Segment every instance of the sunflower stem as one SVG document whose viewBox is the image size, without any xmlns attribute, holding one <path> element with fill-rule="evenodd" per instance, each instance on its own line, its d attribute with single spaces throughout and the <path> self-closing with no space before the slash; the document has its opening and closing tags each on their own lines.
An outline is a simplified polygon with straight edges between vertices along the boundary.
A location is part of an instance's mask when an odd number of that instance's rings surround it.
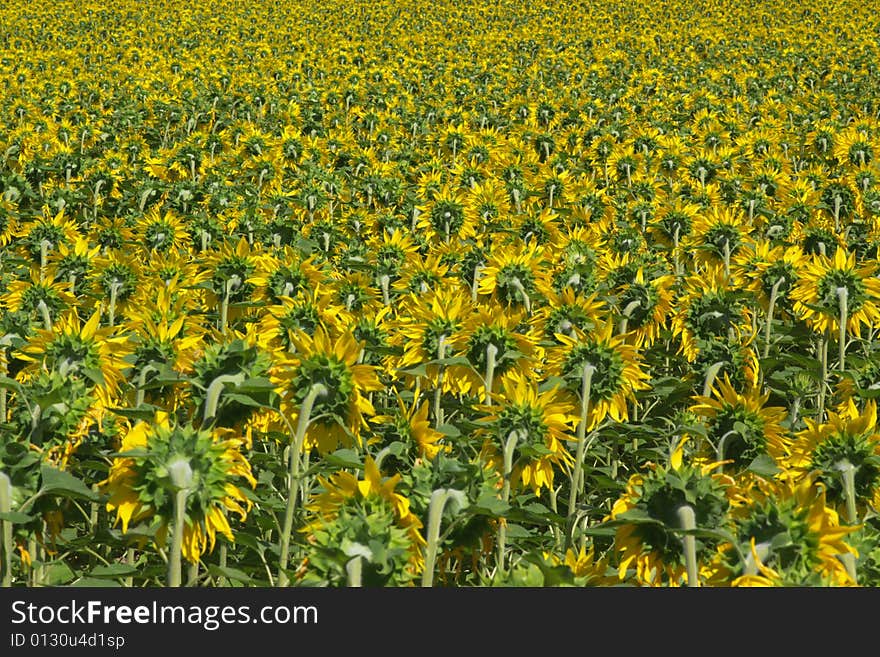
<svg viewBox="0 0 880 657">
<path fill-rule="evenodd" d="M 770 348 L 771 340 L 773 316 L 776 302 L 778 297 L 779 288 L 785 280 L 783 276 L 776 280 L 771 289 L 766 319 L 765 334 L 765 342 L 763 354 L 764 359 L 768 357 Z"/>
<path fill-rule="evenodd" d="M 820 340 L 819 345 L 820 375 L 817 406 L 817 422 L 821 422 L 824 416 L 826 389 L 826 383 L 828 372 L 828 334 L 831 329 L 826 329 L 826 332 Z"/>
<path fill-rule="evenodd" d="M 228 310 L 233 282 L 235 282 L 231 279 L 226 281 L 225 286 L 224 296 L 221 303 L 220 330 L 222 334 L 226 334 L 228 322 Z"/>
<path fill-rule="evenodd" d="M 624 336 L 627 332 L 628 326 L 628 321 L 633 313 L 641 304 L 640 300 L 636 299 L 628 304 L 622 311 L 622 317 L 619 326 L 619 333 Z"/>
<path fill-rule="evenodd" d="M 384 274 L 379 277 L 379 280 L 383 298 L 383 301 L 386 306 L 390 305 L 390 296 L 389 291 L 390 277 L 386 274 Z"/>
<path fill-rule="evenodd" d="M 177 491 L 174 497 L 173 507 L 174 509 L 174 523 L 171 549 L 168 560 L 167 581 L 167 587 L 181 587 L 181 575 L 182 539 L 185 524 L 186 506 L 189 490 L 183 487 Z"/>
<path fill-rule="evenodd" d="M 136 393 L 135 407 L 138 407 L 144 403 L 145 394 L 146 376 L 152 371 L 158 371 L 156 367 L 152 364 L 148 364 L 139 371 Z"/>
<path fill-rule="evenodd" d="M 856 504 L 855 479 L 855 474 L 856 468 L 849 460 L 844 459 L 835 466 L 840 472 L 842 477 L 846 507 L 847 525 L 854 525 L 858 524 L 858 516 Z M 841 558 L 845 566 L 848 573 L 855 583 L 857 581 L 857 574 L 854 554 L 846 553 Z"/>
<path fill-rule="evenodd" d="M 723 255 L 724 269 L 726 278 L 730 278 L 730 267 L 731 249 L 729 239 L 724 239 Z"/>
<path fill-rule="evenodd" d="M 448 489 L 438 489 L 433 491 L 430 499 L 428 515 L 427 542 L 425 553 L 425 566 L 422 574 L 421 587 L 433 587 L 434 572 L 439 542 L 443 509 L 450 496 Z"/>
<path fill-rule="evenodd" d="M 702 396 L 707 397 L 711 396 L 712 386 L 718 374 L 724 365 L 724 362 L 720 361 L 714 363 L 707 369 L 702 390 Z"/>
<path fill-rule="evenodd" d="M 509 502 L 511 489 L 510 482 L 513 465 L 514 452 L 521 437 L 522 431 L 518 429 L 510 432 L 504 445 L 503 454 L 503 475 L 502 500 L 505 505 Z M 504 559 L 506 547 L 506 543 L 507 527 L 506 518 L 500 518 L 499 521 L 497 539 L 497 574 L 503 574 L 504 570 Z"/>
<path fill-rule="evenodd" d="M 485 393 L 484 402 L 486 406 L 492 406 L 492 397 L 491 399 L 496 362 L 496 357 L 498 353 L 498 348 L 492 342 L 486 346 L 486 364 L 484 381 L 485 389 Z"/>
<path fill-rule="evenodd" d="M 226 383 L 236 383 L 238 379 L 236 375 L 225 374 L 218 376 L 212 380 L 207 389 L 202 425 L 204 427 L 208 427 L 216 421 L 217 411 L 220 399 Z"/>
<path fill-rule="evenodd" d="M 843 372 L 845 368 L 846 333 L 848 320 L 848 290 L 844 285 L 836 289 L 839 305 L 839 360 L 838 365 L 839 371 Z"/>
<path fill-rule="evenodd" d="M 51 246 L 51 241 L 44 239 L 40 243 L 40 283 L 44 283 L 45 279 L 45 272 L 47 267 L 48 251 Z"/>
<path fill-rule="evenodd" d="M 12 523 L 3 519 L 0 523 L 0 533 L 2 533 L 3 568 L 2 587 L 7 588 L 11 587 L 12 579 L 12 556 L 13 544 Z M 0 471 L 0 513 L 11 513 L 11 498 L 12 488 L 10 478 L 4 473 Z"/>
<path fill-rule="evenodd" d="M 278 586 L 285 587 L 290 583 L 286 570 L 288 565 L 290 541 L 299 483 L 300 455 L 314 405 L 318 398 L 325 396 L 328 392 L 326 386 L 320 383 L 313 383 L 301 405 L 295 435 L 289 453 L 289 473 L 287 507 L 285 513 L 279 546 L 279 553 Z"/>
<path fill-rule="evenodd" d="M 135 555 L 135 548 L 127 548 L 126 555 L 125 564 L 133 568 L 135 567 L 136 560 Z M 133 586 L 134 580 L 133 576 L 129 576 L 124 579 L 124 585 L 130 588 Z"/>
<path fill-rule="evenodd" d="M 679 253 L 680 225 L 677 222 L 673 231 L 673 246 L 674 268 L 676 278 L 682 275 L 681 269 Z"/>
<path fill-rule="evenodd" d="M 687 581 L 688 587 L 699 587 L 698 568 L 696 554 L 696 540 L 694 535 L 689 533 L 682 537 L 685 558 L 687 571 Z M 677 510 L 678 519 L 682 529 L 689 532 L 696 529 L 696 520 L 693 508 L 689 505 L 682 505 Z"/>
<path fill-rule="evenodd" d="M 472 300 L 475 304 L 477 302 L 478 294 L 478 284 L 482 268 L 481 264 L 477 263 L 474 268 L 473 277 L 473 281 L 471 289 L 471 294 Z"/>
<path fill-rule="evenodd" d="M 442 391 L 445 368 L 441 363 L 438 368 L 438 372 L 437 385 L 434 391 L 434 398 L 433 402 L 434 406 L 435 429 L 439 429 L 440 425 L 444 424 L 444 415 L 442 405 Z M 443 360 L 446 356 L 446 352 L 445 333 L 438 338 L 438 359 Z"/>
<path fill-rule="evenodd" d="M 511 285 L 519 292 L 523 299 L 523 302 L 525 306 L 527 315 L 531 315 L 531 300 L 521 281 L 517 277 L 513 277 L 511 281 Z"/>
<path fill-rule="evenodd" d="M 596 369 L 594 365 L 586 363 L 582 370 L 580 419 L 576 431 L 577 444 L 575 460 L 570 489 L 567 519 L 572 528 L 578 500 L 582 492 L 583 482 L 583 464 L 585 456 L 586 436 L 586 430 L 589 420 L 589 409 L 591 398 L 591 387 L 593 375 Z M 566 548 L 570 546 L 573 537 L 569 536 Z"/>
<path fill-rule="evenodd" d="M 119 281 L 115 281 L 111 284 L 110 291 L 110 300 L 108 314 L 108 326 L 111 327 L 115 325 L 115 311 L 119 289 L 123 286 Z"/>
<path fill-rule="evenodd" d="M 38 309 L 41 313 L 45 329 L 51 331 L 53 326 L 51 316 L 48 307 L 45 302 L 42 298 L 37 305 Z"/>
<path fill-rule="evenodd" d="M 363 558 L 358 555 L 349 560 L 346 564 L 347 583 L 349 587 L 362 587 L 362 566 Z"/>
</svg>

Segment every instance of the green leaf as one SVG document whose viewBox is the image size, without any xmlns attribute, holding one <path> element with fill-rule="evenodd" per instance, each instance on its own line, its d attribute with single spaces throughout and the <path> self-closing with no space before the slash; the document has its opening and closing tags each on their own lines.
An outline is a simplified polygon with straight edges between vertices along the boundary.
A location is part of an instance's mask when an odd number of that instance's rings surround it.
<svg viewBox="0 0 880 657">
<path fill-rule="evenodd" d="M 41 468 L 41 473 L 42 485 L 37 495 L 56 494 L 66 494 L 75 497 L 80 497 L 92 501 L 97 501 L 100 497 L 86 486 L 81 480 L 66 472 L 44 464 Z"/>
<path fill-rule="evenodd" d="M 209 573 L 215 577 L 223 577 L 229 580 L 245 583 L 252 583 L 252 578 L 248 574 L 241 570 L 230 567 L 221 567 L 220 565 L 209 565 Z"/>
<path fill-rule="evenodd" d="M 109 565 L 98 565 L 88 574 L 93 577 L 116 578 L 135 574 L 139 572 L 138 568 L 135 567 L 128 564 L 117 563 Z"/>
<path fill-rule="evenodd" d="M 35 519 L 35 516 L 19 512 L 9 512 L 7 513 L 0 513 L 0 521 L 6 521 L 15 524 L 25 524 Z"/>
<path fill-rule="evenodd" d="M 72 569 L 64 561 L 57 561 L 47 565 L 45 572 L 45 583 L 50 586 L 66 584 L 70 583 L 76 575 Z M 105 585 L 103 580 L 100 585 Z"/>
<path fill-rule="evenodd" d="M 773 459 L 766 453 L 755 458 L 748 467 L 748 470 L 763 477 L 772 477 L 781 472 L 781 471 L 776 465 Z"/>
<path fill-rule="evenodd" d="M 134 420 L 151 421 L 155 418 L 155 414 L 158 408 L 149 404 L 141 404 L 140 406 L 131 408 L 109 408 L 107 409 L 119 416 Z"/>
<path fill-rule="evenodd" d="M 103 588 L 110 587 L 120 587 L 122 585 L 112 579 L 103 579 L 88 577 L 81 577 L 68 586 L 75 587 L 85 587 L 92 588 L 99 587 Z"/>
</svg>

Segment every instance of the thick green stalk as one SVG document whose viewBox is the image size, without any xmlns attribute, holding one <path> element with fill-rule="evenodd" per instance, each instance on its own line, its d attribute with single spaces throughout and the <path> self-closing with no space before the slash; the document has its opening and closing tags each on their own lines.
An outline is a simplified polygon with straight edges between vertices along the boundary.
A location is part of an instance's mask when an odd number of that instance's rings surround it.
<svg viewBox="0 0 880 657">
<path fill-rule="evenodd" d="M 12 523 L 3 519 L 0 523 L 0 533 L 2 533 L 3 566 L 2 587 L 7 588 L 11 586 L 12 580 L 12 556 L 13 544 Z M 4 473 L 0 472 L 0 513 L 11 513 L 11 483 L 9 477 Z"/>
<path fill-rule="evenodd" d="M 439 537 L 443 510 L 449 497 L 449 489 L 438 489 L 433 491 L 430 499 L 428 515 L 427 542 L 425 554 L 425 563 L 421 583 L 422 587 L 433 587 L 433 582 L 435 565 L 439 543 Z"/>
<path fill-rule="evenodd" d="M 38 303 L 37 307 L 40 312 L 41 313 L 45 329 L 48 330 L 52 330 L 53 324 L 49 310 L 47 305 L 44 300 L 41 299 Z"/>
<path fill-rule="evenodd" d="M 481 264 L 479 263 L 474 267 L 473 280 L 471 291 L 471 295 L 473 303 L 477 303 L 478 293 L 478 286 L 480 275 L 482 268 Z"/>
<path fill-rule="evenodd" d="M 687 583 L 688 587 L 699 587 L 698 568 L 696 554 L 696 540 L 694 534 L 686 534 L 682 538 L 687 571 Z M 694 511 L 692 507 L 688 505 L 682 505 L 677 510 L 678 519 L 682 529 L 688 531 L 692 531 L 696 529 L 696 520 Z"/>
<path fill-rule="evenodd" d="M 514 452 L 521 437 L 521 430 L 515 430 L 510 433 L 505 443 L 503 451 L 503 474 L 502 501 L 507 504 L 510 498 L 510 480 L 513 467 L 513 462 Z M 506 546 L 506 537 L 507 531 L 506 517 L 499 520 L 497 539 L 497 571 L 499 574 L 504 572 L 504 561 Z"/>
<path fill-rule="evenodd" d="M 235 383 L 238 378 L 234 375 L 225 374 L 216 377 L 209 385 L 206 392 L 205 409 L 204 408 L 202 427 L 208 427 L 215 421 L 220 397 L 224 389 L 226 383 Z"/>
<path fill-rule="evenodd" d="M 108 326 L 113 327 L 115 324 L 115 311 L 119 289 L 123 286 L 118 281 L 114 281 L 111 285 L 110 292 L 110 299 L 108 315 Z"/>
<path fill-rule="evenodd" d="M 42 284 L 45 280 L 45 272 L 47 267 L 48 255 L 48 251 L 52 243 L 45 239 L 40 242 L 40 281 Z"/>
<path fill-rule="evenodd" d="M 327 387 L 320 383 L 314 383 L 301 404 L 296 431 L 289 455 L 288 498 L 279 545 L 279 553 L 278 586 L 285 587 L 290 583 L 286 571 L 289 558 L 289 548 L 299 484 L 300 455 L 305 438 L 314 405 L 318 398 L 324 396 L 328 393 Z"/>
<path fill-rule="evenodd" d="M 135 548 L 127 548 L 126 555 L 125 564 L 133 568 L 136 562 L 135 553 Z M 130 588 L 133 586 L 134 580 L 133 576 L 129 576 L 124 579 L 124 585 Z"/>
<path fill-rule="evenodd" d="M 765 342 L 763 354 L 764 359 L 768 357 L 771 343 L 772 325 L 774 311 L 778 296 L 779 289 L 785 279 L 781 276 L 772 286 L 770 294 L 766 319 L 765 334 Z"/>
<path fill-rule="evenodd" d="M 840 286 L 836 291 L 839 303 L 839 355 L 838 368 L 841 372 L 845 370 L 846 335 L 848 319 L 848 289 L 844 286 Z"/>
<path fill-rule="evenodd" d="M 486 406 L 492 406 L 492 399 L 491 397 L 498 349 L 492 342 L 486 346 L 486 364 L 484 380 L 485 388 L 485 393 L 484 402 Z"/>
<path fill-rule="evenodd" d="M 856 468 L 847 460 L 845 459 L 836 466 L 840 470 L 843 483 L 846 506 L 847 525 L 858 525 L 858 516 L 856 503 L 855 480 L 855 474 Z M 854 555 L 850 553 L 847 553 L 842 556 L 842 560 L 848 573 L 855 583 L 857 581 L 857 574 L 856 563 Z"/>
<path fill-rule="evenodd" d="M 439 428 L 444 422 L 444 415 L 442 405 L 442 392 L 445 368 L 442 364 L 438 366 L 437 386 L 434 391 L 434 398 L 433 402 L 434 408 L 435 430 Z M 438 338 L 438 359 L 443 360 L 446 356 L 446 342 L 445 344 L 446 335 L 444 334 Z"/>
<path fill-rule="evenodd" d="M 390 283 L 390 278 L 388 274 L 384 274 L 379 277 L 380 286 L 382 294 L 383 300 L 384 305 L 389 306 L 391 302 L 389 289 Z"/>
<path fill-rule="evenodd" d="M 179 489 L 176 493 L 174 499 L 174 525 L 173 529 L 171 550 L 169 554 L 167 576 L 167 587 L 181 587 L 181 579 L 182 536 L 184 530 L 186 511 L 186 505 L 189 491 L 186 489 Z"/>
<path fill-rule="evenodd" d="M 704 381 L 702 392 L 702 396 L 707 397 L 711 396 L 712 386 L 718 374 L 725 364 L 719 361 L 720 362 L 713 363 L 707 370 Z"/>
<path fill-rule="evenodd" d="M 591 386 L 592 378 L 596 368 L 591 363 L 586 363 L 583 368 L 582 375 L 580 420 L 576 430 L 577 446 L 573 473 L 571 481 L 568 509 L 568 523 L 573 523 L 575 513 L 579 496 L 581 495 L 583 486 L 583 463 L 585 458 L 586 430 L 589 420 L 589 409 L 591 394 Z"/>
<path fill-rule="evenodd" d="M 362 566 L 363 558 L 358 555 L 349 560 L 346 564 L 347 583 L 349 587 L 362 587 Z"/>
<path fill-rule="evenodd" d="M 519 292 L 523 299 L 523 302 L 525 306 L 527 315 L 531 315 L 531 299 L 522 283 L 518 278 L 514 277 L 511 281 L 511 285 Z"/>
<path fill-rule="evenodd" d="M 817 421 L 821 422 L 824 416 L 826 391 L 826 384 L 828 373 L 828 347 L 829 339 L 828 334 L 830 330 L 829 328 L 821 339 L 819 344 L 820 374 L 817 409 Z"/>
<path fill-rule="evenodd" d="M 628 322 L 633 312 L 642 304 L 638 299 L 631 302 L 623 309 L 619 327 L 619 333 L 622 335 L 626 335 L 628 328 Z"/>
</svg>

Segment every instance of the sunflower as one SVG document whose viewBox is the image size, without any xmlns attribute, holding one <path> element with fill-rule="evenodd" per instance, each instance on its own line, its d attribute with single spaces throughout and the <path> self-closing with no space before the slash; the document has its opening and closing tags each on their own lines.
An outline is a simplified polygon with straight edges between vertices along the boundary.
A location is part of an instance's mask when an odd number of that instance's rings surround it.
<svg viewBox="0 0 880 657">
<path fill-rule="evenodd" d="M 100 251 L 100 246 L 92 246 L 86 238 L 78 238 L 72 246 L 62 242 L 49 260 L 50 266 L 55 269 L 57 279 L 68 281 L 71 294 L 77 295 L 88 288 L 96 259 Z"/>
<path fill-rule="evenodd" d="M 76 298 L 68 291 L 69 285 L 63 281 L 56 281 L 51 270 L 41 274 L 40 267 L 32 266 L 29 272 L 29 280 L 18 279 L 11 282 L 4 293 L 0 297 L 0 303 L 11 313 L 26 313 L 29 321 L 42 323 L 45 328 L 50 328 L 52 324 L 64 310 L 74 308 L 76 303 Z"/>
<path fill-rule="evenodd" d="M 101 389 L 106 405 L 118 396 L 120 384 L 125 380 L 123 372 L 125 356 L 131 352 L 128 336 L 112 336 L 113 331 L 111 327 L 99 329 L 100 313 L 96 311 L 84 325 L 75 311 L 66 311 L 50 329 L 38 330 L 15 355 L 28 364 L 19 375 L 26 377 L 33 376 L 40 369 L 57 371 L 62 377 L 79 377 L 87 379 L 91 384 Z"/>
<path fill-rule="evenodd" d="M 575 406 L 570 397 L 557 389 L 539 392 L 537 383 L 533 377 L 512 373 L 502 378 L 501 392 L 492 395 L 494 406 L 479 407 L 485 414 L 478 423 L 489 426 L 480 430 L 486 437 L 482 453 L 489 466 L 503 473 L 504 469 L 503 453 L 510 441 L 514 441 L 512 467 L 510 478 L 512 489 L 530 487 L 537 496 L 543 488 L 553 488 L 554 467 L 569 468 L 574 459 L 565 447 L 565 442 L 573 439 L 572 431 L 579 420 Z"/>
<path fill-rule="evenodd" d="M 818 481 L 824 486 L 829 504 L 840 510 L 846 507 L 849 495 L 853 495 L 850 503 L 859 509 L 875 512 L 880 508 L 880 433 L 877 426 L 877 407 L 874 400 L 869 400 L 860 414 L 851 417 L 829 412 L 827 422 L 821 423 L 804 418 L 807 428 L 796 434 L 791 453 L 790 476 L 798 481 L 814 473 Z M 853 490 L 848 494 L 844 470 L 851 467 L 854 473 Z"/>
<path fill-rule="evenodd" d="M 455 279 L 449 276 L 450 272 L 450 267 L 442 262 L 440 253 L 433 253 L 425 257 L 412 257 L 408 259 L 398 278 L 392 284 L 392 290 L 398 295 L 418 295 L 440 290 L 444 287 L 452 285 Z"/>
<path fill-rule="evenodd" d="M 529 246 L 513 247 L 496 247 L 490 254 L 486 264 L 482 271 L 478 286 L 479 293 L 507 306 L 521 306 L 530 314 L 537 305 L 540 297 L 546 295 L 550 288 L 544 260 L 544 247 L 533 244 Z"/>
<path fill-rule="evenodd" d="M 712 265 L 723 265 L 729 270 L 731 260 L 744 245 L 750 228 L 748 219 L 739 211 L 734 209 L 713 207 L 709 213 L 697 215 L 693 225 L 693 229 L 685 244 L 696 256 L 697 261 Z"/>
<path fill-rule="evenodd" d="M 684 464 L 683 455 L 686 439 L 680 441 L 672 453 L 668 465 L 650 464 L 646 472 L 632 475 L 627 482 L 625 492 L 614 504 L 608 522 L 615 530 L 613 552 L 617 557 L 619 580 L 633 579 L 640 586 L 679 586 L 686 582 L 686 567 L 678 509 L 686 505 L 693 509 L 697 529 L 720 530 L 727 526 L 731 498 L 736 490 L 733 480 L 715 471 L 721 465 L 715 462 Z M 713 576 L 715 570 L 712 561 L 720 543 L 720 539 L 697 536 L 696 541 L 696 554 L 699 565 L 699 576 L 702 581 Z"/>
<path fill-rule="evenodd" d="M 252 249 L 247 240 L 242 237 L 235 243 L 225 243 L 218 249 L 209 253 L 203 261 L 203 266 L 210 274 L 210 287 L 215 307 L 219 307 L 224 300 L 230 304 L 244 303 L 253 300 L 260 281 L 258 277 L 259 253 Z"/>
<path fill-rule="evenodd" d="M 402 370 L 424 366 L 426 379 L 430 388 L 441 386 L 444 392 L 458 394 L 466 392 L 469 386 L 465 385 L 466 377 L 461 371 L 463 366 L 442 367 L 437 363 L 431 362 L 443 358 L 450 358 L 461 354 L 456 349 L 456 337 L 473 310 L 470 297 L 455 288 L 442 288 L 421 296 L 411 295 L 404 300 L 401 310 L 392 325 L 391 343 L 403 350 L 396 362 L 397 367 Z"/>
<path fill-rule="evenodd" d="M 186 502 L 186 516 L 182 544 L 182 555 L 194 564 L 205 551 L 213 551 L 218 532 L 230 542 L 235 541 L 227 517 L 228 512 L 237 513 L 242 521 L 253 504 L 242 490 L 242 482 L 256 486 L 250 465 L 240 450 L 243 442 L 222 430 L 206 431 L 171 424 L 166 416 L 160 414 L 153 422 L 138 423 L 125 434 L 118 455 L 113 461 L 108 478 L 99 484 L 110 497 L 106 505 L 107 512 L 115 513 L 117 523 L 121 523 L 123 534 L 127 533 L 131 525 L 147 521 L 156 528 L 155 539 L 158 546 L 165 545 L 169 524 L 173 519 L 173 495 L 168 465 L 179 459 L 185 459 L 195 475 Z"/>
<path fill-rule="evenodd" d="M 557 342 L 556 334 L 574 335 L 577 329 L 588 334 L 605 316 L 607 309 L 605 302 L 597 298 L 597 292 L 588 296 L 575 292 L 572 288 L 566 287 L 559 293 L 552 291 L 547 294 L 547 304 L 539 309 L 532 318 L 532 323 L 541 328 L 545 340 Z"/>
<path fill-rule="evenodd" d="M 525 322 L 522 314 L 514 311 L 502 312 L 484 306 L 480 306 L 467 317 L 459 330 L 449 338 L 451 353 L 463 355 L 468 361 L 471 367 L 456 367 L 454 373 L 455 383 L 450 383 L 452 390 L 490 400 L 488 393 L 494 392 L 499 378 L 515 371 L 525 375 L 531 371 L 535 361 L 540 359 L 537 337 Z"/>
<path fill-rule="evenodd" d="M 432 242 L 450 242 L 454 236 L 457 241 L 463 241 L 475 236 L 474 226 L 471 220 L 470 213 L 466 212 L 467 200 L 467 195 L 463 192 L 454 188 L 451 184 L 443 184 L 427 203 L 418 207 L 420 214 L 417 223 L 417 229 L 422 230 Z"/>
<path fill-rule="evenodd" d="M 144 216 L 139 219 L 134 228 L 136 234 L 141 244 L 147 251 L 162 253 L 177 249 L 188 249 L 190 237 L 185 228 L 183 220 L 172 211 L 168 210 L 163 211 L 157 206 L 153 206 Z"/>
<path fill-rule="evenodd" d="M 853 126 L 840 130 L 834 137 L 834 145 L 831 152 L 843 166 L 852 168 L 857 167 L 864 167 L 873 161 L 878 152 L 878 146 L 875 138 Z"/>
<path fill-rule="evenodd" d="M 758 389 L 748 388 L 741 393 L 737 391 L 725 374 L 725 378 L 712 387 L 711 397 L 697 396 L 688 410 L 706 422 L 706 439 L 713 454 L 717 456 L 717 461 L 730 461 L 737 474 L 743 472 L 759 457 L 769 455 L 779 467 L 785 466 L 789 450 L 789 441 L 781 424 L 788 412 L 784 408 L 766 406 L 770 393 L 762 394 Z"/>
<path fill-rule="evenodd" d="M 859 336 L 861 324 L 873 329 L 880 321 L 880 279 L 876 278 L 877 266 L 872 260 L 859 265 L 854 254 L 840 248 L 831 257 L 816 255 L 805 265 L 799 282 L 791 292 L 795 311 L 815 330 L 821 333 L 834 333 L 840 330 L 841 316 L 845 317 L 846 330 L 852 335 Z"/>
<path fill-rule="evenodd" d="M 815 586 L 820 585 L 843 586 L 855 584 L 845 567 L 842 557 L 857 553 L 844 539 L 858 528 L 854 526 L 842 526 L 835 511 L 827 506 L 825 488 L 812 476 L 807 476 L 799 482 L 770 480 L 755 478 L 746 490 L 740 492 L 730 514 L 732 521 L 731 535 L 736 539 L 736 545 L 728 544 L 719 551 L 719 560 L 731 586 Z"/>
<path fill-rule="evenodd" d="M 258 321 L 260 328 L 258 338 L 263 348 L 272 351 L 291 351 L 295 349 L 294 338 L 301 331 L 312 335 L 319 326 L 332 335 L 354 323 L 354 316 L 339 305 L 333 303 L 334 297 L 318 283 L 298 292 L 295 298 L 284 296 L 279 297 L 278 303 L 267 307 Z"/>
<path fill-rule="evenodd" d="M 397 395 L 398 408 L 389 415 L 375 415 L 370 422 L 375 425 L 374 431 L 382 436 L 382 445 L 386 446 L 398 441 L 402 443 L 418 457 L 432 460 L 441 451 L 451 451 L 451 446 L 444 443 L 445 435 L 433 429 L 428 419 L 429 411 L 429 404 L 427 400 L 418 405 L 418 394 L 415 395 L 412 403 L 408 408 L 401 396 Z"/>
<path fill-rule="evenodd" d="M 63 208 L 50 218 L 51 210 L 46 206 L 43 210 L 43 217 L 27 222 L 20 226 L 17 236 L 16 245 L 22 250 L 23 255 L 35 263 L 39 263 L 62 244 L 72 247 L 81 236 L 77 225 L 65 217 L 65 212 Z"/>
<path fill-rule="evenodd" d="M 95 262 L 95 282 L 101 297 L 96 304 L 107 310 L 108 322 L 113 325 L 121 315 L 126 313 L 136 296 L 140 283 L 144 277 L 144 271 L 138 259 L 127 254 L 112 253 L 108 256 L 102 256 Z"/>
<path fill-rule="evenodd" d="M 663 274 L 646 279 L 644 268 L 639 266 L 632 282 L 624 285 L 618 294 L 616 304 L 619 315 L 622 332 L 627 333 L 632 344 L 639 349 L 649 349 L 659 337 L 661 332 L 667 325 L 671 316 L 673 292 L 674 276 L 667 274 Z"/>
<path fill-rule="evenodd" d="M 333 451 L 339 444 L 350 445 L 359 439 L 361 429 L 367 426 L 364 415 L 372 416 L 375 412 L 373 406 L 363 393 L 384 389 L 378 378 L 375 366 L 357 364 L 361 347 L 349 329 L 342 333 L 334 340 L 320 325 L 311 336 L 301 331 L 292 341 L 296 352 L 279 360 L 270 373 L 270 377 L 282 398 L 282 408 L 292 422 L 297 423 L 303 400 L 317 384 L 324 386 L 326 393 L 316 399 L 306 434 L 305 450 L 316 448 L 323 454 Z"/>
<path fill-rule="evenodd" d="M 559 344 L 548 349 L 546 358 L 548 374 L 561 377 L 573 394 L 581 394 L 584 368 L 593 367 L 590 380 L 587 431 L 591 431 L 608 416 L 618 422 L 626 422 L 629 416 L 628 402 L 635 400 L 635 391 L 648 389 L 649 375 L 642 370 L 639 352 L 632 344 L 626 344 L 624 336 L 614 335 L 613 325 L 609 320 L 599 324 L 589 334 L 576 329 L 574 337 L 560 333 L 555 335 Z"/>
<path fill-rule="evenodd" d="M 722 267 L 717 266 L 687 277 L 684 281 L 684 288 L 677 301 L 678 307 L 672 317 L 671 324 L 672 333 L 680 340 L 679 352 L 684 354 L 688 362 L 694 362 L 699 354 L 702 343 L 718 340 L 742 340 L 744 335 L 748 336 L 751 330 L 751 311 L 736 290 L 734 283 L 725 273 Z"/>
<path fill-rule="evenodd" d="M 384 479 L 373 458 L 367 455 L 363 469 L 363 480 L 354 474 L 343 471 L 318 479 L 321 490 L 315 494 L 306 508 L 314 517 L 301 531 L 306 534 L 311 544 L 335 550 L 346 545 L 374 545 L 383 547 L 385 569 L 371 559 L 363 568 L 363 585 L 368 586 L 387 585 L 388 581 L 410 582 L 424 567 L 423 550 L 426 542 L 421 533 L 422 523 L 411 510 L 409 499 L 395 490 L 401 480 L 400 473 Z M 332 583 L 344 581 L 344 572 L 336 573 L 329 568 L 329 572 L 319 573 Z M 317 569 L 321 564 L 312 562 L 307 568 Z M 372 554 L 378 560 L 383 560 L 383 554 Z M 356 555 L 346 554 L 348 558 Z"/>
<path fill-rule="evenodd" d="M 768 309 L 772 297 L 776 311 L 790 314 L 793 307 L 789 298 L 792 290 L 800 279 L 801 272 L 807 260 L 798 245 L 787 246 L 773 245 L 765 240 L 754 243 L 736 255 L 734 266 L 735 274 L 746 281 L 747 289 L 754 293 L 764 309 Z"/>
</svg>

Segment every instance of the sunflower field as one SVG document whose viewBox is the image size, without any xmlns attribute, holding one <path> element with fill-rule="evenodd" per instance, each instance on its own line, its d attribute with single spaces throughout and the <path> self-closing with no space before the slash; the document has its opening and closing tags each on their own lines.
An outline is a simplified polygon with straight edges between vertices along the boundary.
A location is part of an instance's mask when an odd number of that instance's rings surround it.
<svg viewBox="0 0 880 657">
<path fill-rule="evenodd" d="M 0 7 L 0 577 L 3 586 L 247 587 L 880 586 L 880 333 L 880 15 L 867 3 L 704 0 L 661 2 L 509 0 L 341 0 L 160 2 L 12 1 Z"/>
</svg>

